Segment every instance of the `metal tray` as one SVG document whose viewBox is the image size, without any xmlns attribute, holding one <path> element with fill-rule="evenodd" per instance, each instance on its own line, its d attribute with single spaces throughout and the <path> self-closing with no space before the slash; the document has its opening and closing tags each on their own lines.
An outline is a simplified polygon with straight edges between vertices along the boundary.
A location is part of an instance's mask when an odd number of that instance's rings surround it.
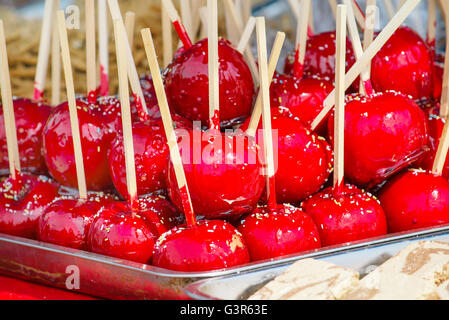
<svg viewBox="0 0 449 320">
<path fill-rule="evenodd" d="M 276 264 L 258 270 L 243 272 L 238 274 L 200 280 L 186 286 L 185 291 L 190 298 L 198 300 L 242 300 L 246 299 L 267 283 L 282 273 L 294 262 L 301 259 L 312 258 L 329 262 L 358 271 L 362 277 L 370 272 L 396 254 L 411 243 L 416 241 L 425 240 L 429 240 L 449 242 L 449 226 L 443 226 L 439 228 L 420 230 L 413 233 L 393 235 L 383 239 L 374 240 L 364 243 L 354 244 L 343 247 L 326 250 L 319 252 L 305 254 L 301 256 L 292 257 L 292 259 L 284 259 L 285 264 L 280 261 Z"/>
</svg>

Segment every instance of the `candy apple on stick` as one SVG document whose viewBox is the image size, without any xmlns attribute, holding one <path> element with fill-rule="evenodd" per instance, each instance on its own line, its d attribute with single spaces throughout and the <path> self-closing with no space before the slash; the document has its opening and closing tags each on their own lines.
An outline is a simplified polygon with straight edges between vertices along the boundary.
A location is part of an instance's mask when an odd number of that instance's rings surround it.
<svg viewBox="0 0 449 320">
<path fill-rule="evenodd" d="M 158 98 L 167 138 L 169 142 L 171 159 L 175 168 L 175 173 L 178 187 L 182 196 L 182 203 L 187 224 L 173 229 L 160 237 L 156 244 L 153 259 L 154 266 L 177 271 L 208 271 L 218 269 L 229 268 L 250 262 L 249 253 L 240 233 L 228 223 L 223 221 L 197 221 L 194 213 L 186 178 L 183 168 L 180 152 L 178 148 L 176 135 L 174 131 L 167 100 L 161 77 L 153 41 L 150 30 L 145 28 L 142 33 L 152 75 Z M 210 250 L 213 246 L 214 250 Z"/>
<path fill-rule="evenodd" d="M 64 12 L 58 10 L 57 17 L 57 28 L 59 32 L 59 37 L 67 89 L 68 105 L 70 113 L 70 129 L 72 132 L 75 158 L 76 174 L 79 197 L 71 196 L 61 198 L 54 201 L 49 205 L 39 219 L 37 229 L 38 239 L 42 241 L 78 249 L 87 249 L 87 237 L 89 229 L 96 214 L 104 205 L 113 201 L 115 197 L 100 193 L 88 193 L 84 171 L 83 151 L 82 149 L 75 94 L 73 77 Z"/>
<path fill-rule="evenodd" d="M 345 60 L 344 56 L 346 32 L 345 22 L 346 18 L 346 10 L 351 10 L 350 3 L 346 5 L 339 5 L 337 9 L 337 26 L 336 77 L 335 81 L 336 87 L 336 101 L 334 121 L 334 177 L 333 186 L 307 199 L 302 205 L 305 212 L 311 216 L 318 227 L 321 240 L 323 246 L 330 246 L 383 235 L 387 234 L 387 227 L 385 215 L 377 199 L 352 185 L 344 185 L 344 162 L 345 108 L 345 91 L 344 86 Z"/>
<path fill-rule="evenodd" d="M 266 174 L 267 206 L 261 206 L 240 221 L 238 229 L 242 234 L 248 247 L 252 261 L 268 259 L 319 248 L 320 242 L 318 231 L 312 219 L 299 209 L 287 204 L 278 204 L 276 197 L 274 152 L 271 122 L 269 88 L 269 76 L 268 72 L 265 27 L 265 18 L 257 18 L 257 33 L 259 57 L 258 58 L 263 110 L 262 115 L 264 135 L 264 153 L 266 161 Z"/>
<path fill-rule="evenodd" d="M 0 77 L 1 93 L 3 108 L 4 128 L 6 136 L 10 173 L 10 175 L 0 183 L 0 232 L 23 237 L 34 238 L 36 234 L 36 227 L 39 216 L 41 216 L 45 208 L 58 196 L 59 186 L 49 179 L 41 176 L 35 176 L 21 172 L 20 159 L 17 140 L 16 127 L 11 87 L 5 36 L 4 31 L 3 21 L 0 19 Z"/>
</svg>

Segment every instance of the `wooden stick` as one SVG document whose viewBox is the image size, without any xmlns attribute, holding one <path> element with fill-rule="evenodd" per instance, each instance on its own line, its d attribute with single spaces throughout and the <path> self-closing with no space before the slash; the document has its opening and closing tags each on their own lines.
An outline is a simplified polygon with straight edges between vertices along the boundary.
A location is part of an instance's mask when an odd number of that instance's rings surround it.
<svg viewBox="0 0 449 320">
<path fill-rule="evenodd" d="M 354 15 L 357 23 L 360 27 L 363 31 L 364 30 L 365 24 L 365 15 L 363 11 L 360 7 L 357 2 L 357 0 L 352 0 L 352 4 L 351 8 L 353 9 Z M 348 9 L 349 11 L 349 8 Z"/>
<path fill-rule="evenodd" d="M 85 0 L 86 30 L 86 65 L 87 87 L 87 93 L 90 102 L 95 103 L 96 101 L 97 78 L 96 77 L 96 37 L 95 14 L 95 0 Z"/>
<path fill-rule="evenodd" d="M 347 7 L 347 23 L 349 31 L 354 52 L 355 52 L 356 59 L 360 59 L 363 54 L 363 50 L 359 32 L 357 26 L 355 19 L 354 12 L 353 8 L 351 4 L 352 0 L 343 0 L 343 2 Z M 360 88 L 361 94 L 369 95 L 373 95 L 373 90 L 368 72 L 365 67 L 361 74 L 361 80 L 364 85 Z"/>
<path fill-rule="evenodd" d="M 65 18 L 64 11 L 60 9 L 57 13 L 57 22 L 58 26 L 62 60 L 65 78 L 69 109 L 70 113 L 70 121 L 73 140 L 74 151 L 78 188 L 80 200 L 81 199 L 87 200 L 87 190 L 84 167 L 83 155 L 77 110 L 77 106 L 74 86 L 72 66 L 71 62 L 68 39 Z"/>
<path fill-rule="evenodd" d="M 51 85 L 52 89 L 51 106 L 58 106 L 61 102 L 61 54 L 60 49 L 58 32 L 58 28 L 54 27 L 52 29 L 52 41 L 51 64 Z M 53 19 L 55 22 L 57 18 L 56 14 L 60 7 L 60 0 L 55 1 L 54 15 Z"/>
<path fill-rule="evenodd" d="M 132 51 L 133 51 L 134 41 L 134 36 L 135 20 L 136 16 L 134 12 L 133 12 L 130 11 L 125 14 L 125 26 L 127 37 L 128 37 L 129 45 L 130 46 Z"/>
<path fill-rule="evenodd" d="M 17 134 L 12 94 L 9 68 L 5 34 L 3 20 L 0 20 L 0 76 L 1 94 L 3 107 L 5 131 L 6 137 L 10 174 L 13 181 L 17 182 L 21 170 L 19 152 L 17 138 Z"/>
<path fill-rule="evenodd" d="M 336 40 L 336 62 L 335 79 L 336 101 L 334 123 L 334 189 L 339 193 L 344 183 L 344 146 L 345 124 L 345 88 L 344 84 L 345 78 L 346 54 L 346 27 L 345 23 L 347 19 L 347 5 L 338 5 L 337 9 Z"/>
<path fill-rule="evenodd" d="M 192 0 L 191 7 L 191 12 L 195 14 L 192 14 L 192 34 L 196 36 L 199 33 L 201 25 L 201 20 L 199 14 L 199 10 L 203 5 L 203 0 Z"/>
<path fill-rule="evenodd" d="M 446 41 L 445 59 L 443 76 L 442 93 L 440 103 L 440 117 L 447 120 L 449 115 L 449 41 Z M 441 1 L 441 7 L 443 11 L 445 17 L 446 31 L 446 39 L 449 39 L 449 3 L 446 1 Z"/>
<path fill-rule="evenodd" d="M 374 39 L 375 24 L 377 17 L 377 11 L 376 0 L 367 0 L 366 9 L 366 23 L 364 32 L 363 43 L 363 50 L 366 50 L 372 43 Z M 365 77 L 370 80 L 371 76 L 371 66 L 369 63 L 366 68 L 366 73 Z M 363 88 L 363 79 L 361 79 L 361 83 L 360 87 Z"/>
<path fill-rule="evenodd" d="M 238 51 L 243 54 L 245 49 L 250 45 L 250 39 L 255 28 L 256 23 L 256 19 L 254 17 L 250 17 L 248 20 L 247 24 L 242 35 L 237 47 L 237 51 Z"/>
<path fill-rule="evenodd" d="M 297 24 L 296 45 L 296 57 L 294 67 L 294 75 L 297 79 L 301 79 L 303 75 L 303 68 L 305 59 L 306 51 L 308 30 L 309 20 L 309 13 L 311 5 L 311 0 L 302 0 L 301 5 L 300 14 L 300 18 Z"/>
<path fill-rule="evenodd" d="M 258 17 L 256 20 L 256 27 L 258 50 L 259 71 L 260 79 L 260 88 L 262 99 L 262 112 L 263 132 L 264 142 L 265 160 L 267 168 L 267 185 L 268 207 L 273 210 L 277 207 L 275 183 L 275 176 L 274 153 L 272 132 L 271 119 L 270 96 L 270 85 L 267 61 L 267 53 L 266 38 L 265 21 L 265 17 Z"/>
<path fill-rule="evenodd" d="M 165 131 L 170 152 L 171 160 L 173 164 L 179 190 L 180 190 L 182 203 L 188 226 L 193 226 L 196 224 L 196 220 L 191 199 L 183 166 L 181 155 L 178 147 L 176 134 L 174 128 L 163 83 L 150 29 L 142 29 L 142 35 L 145 49 L 156 93 Z"/>
<path fill-rule="evenodd" d="M 128 38 L 126 42 L 126 47 L 128 55 L 128 75 L 132 91 L 135 98 L 137 107 L 139 110 L 139 115 L 141 120 L 143 121 L 147 120 L 149 116 L 147 107 L 145 99 L 141 85 L 139 75 L 136 67 Z M 122 15 L 118 4 L 117 0 L 108 0 L 109 7 L 111 14 L 113 20 L 119 20 L 123 28 L 125 28 Z M 127 37 L 125 33 L 126 39 Z"/>
<path fill-rule="evenodd" d="M 121 108 L 121 113 L 123 132 L 123 139 L 125 155 L 126 176 L 128 193 L 128 198 L 131 208 L 136 209 L 138 197 L 137 188 L 137 182 L 135 165 L 134 144 L 133 137 L 131 113 L 127 71 L 128 69 L 127 65 L 128 61 L 127 57 L 126 46 L 127 42 L 125 30 L 119 19 L 113 21 L 116 47 L 118 69 L 119 85 Z"/>
<path fill-rule="evenodd" d="M 36 67 L 36 71 L 34 83 L 34 89 L 33 98 L 37 101 L 41 101 L 43 97 L 45 88 L 45 84 L 47 76 L 47 71 L 49 62 L 50 54 L 51 41 L 52 29 L 52 18 L 54 14 L 55 0 L 46 0 L 45 4 L 43 20 L 40 42 L 38 57 L 38 61 Z"/>
<path fill-rule="evenodd" d="M 288 2 L 292 11 L 292 12 L 295 17 L 297 21 L 297 24 L 301 19 L 301 6 L 300 1 L 303 2 L 303 0 L 288 0 Z M 308 36 L 311 37 L 314 35 L 314 31 L 310 23 L 309 23 L 307 27 L 308 29 Z M 310 15 L 309 14 L 308 19 L 310 19 Z M 309 20 L 312 21 L 313 21 L 313 19 Z"/>
<path fill-rule="evenodd" d="M 181 18 L 182 21 L 185 27 L 187 33 L 192 43 L 194 42 L 194 38 L 192 30 L 192 16 L 191 5 L 190 0 L 180 0 Z"/>
<path fill-rule="evenodd" d="M 384 4 L 385 7 L 388 15 L 388 18 L 391 20 L 394 16 L 396 11 L 394 6 L 392 2 L 392 0 L 383 0 Z"/>
<path fill-rule="evenodd" d="M 269 61 L 268 70 L 270 83 L 272 82 L 281 53 L 282 49 L 285 39 L 286 35 L 282 32 L 278 32 L 273 45 Z M 262 113 L 262 97 L 260 92 L 259 92 L 250 120 L 249 126 L 246 132 L 248 136 L 255 137 L 260 121 Z"/>
<path fill-rule="evenodd" d="M 209 88 L 209 114 L 210 130 L 220 130 L 219 99 L 219 64 L 218 41 L 218 15 L 217 0 L 207 0 L 208 19 L 208 54 Z"/>
<path fill-rule="evenodd" d="M 226 10 L 230 13 L 231 20 L 232 20 L 235 26 L 237 31 L 240 38 L 242 37 L 244 31 L 244 27 L 242 23 L 239 19 L 238 17 L 238 13 L 234 3 L 230 0 L 226 0 L 224 1 Z M 259 78 L 258 73 L 258 69 L 257 65 L 255 61 L 255 58 L 250 48 L 248 47 L 247 47 L 244 52 L 245 52 L 246 59 L 251 72 L 256 83 L 258 83 Z"/>
<path fill-rule="evenodd" d="M 436 39 L 437 17 L 437 11 L 436 0 L 428 0 L 428 16 L 427 37 L 427 43 L 433 54 L 435 55 L 436 45 Z"/>
<path fill-rule="evenodd" d="M 393 18 L 376 38 L 370 46 L 351 68 L 345 76 L 345 89 L 348 89 L 355 80 L 371 61 L 374 57 L 390 38 L 396 30 L 400 27 L 403 22 L 419 3 L 422 0 L 408 0 L 406 4 L 399 10 Z M 335 89 L 328 96 L 323 103 L 323 109 L 315 119 L 311 125 L 311 129 L 315 130 L 327 115 L 335 104 Z"/>
<path fill-rule="evenodd" d="M 192 46 L 192 42 L 183 23 L 176 9 L 171 0 L 163 0 L 162 3 L 180 39 L 186 49 L 190 48 Z"/>
<path fill-rule="evenodd" d="M 98 37 L 99 45 L 99 54 L 100 76 L 100 92 L 101 96 L 109 96 L 109 31 L 107 13 L 107 4 L 106 0 L 98 0 L 98 29 L 99 33 Z"/>
<path fill-rule="evenodd" d="M 208 24 L 207 11 L 207 7 L 204 6 L 199 9 L 199 14 L 202 24 L 201 32 L 200 35 L 200 39 L 205 39 L 207 36 L 208 29 L 207 22 Z"/>
<path fill-rule="evenodd" d="M 173 40 L 171 28 L 171 23 L 170 18 L 167 13 L 164 5 L 161 7 L 162 13 L 161 11 L 162 17 L 162 27 L 163 49 L 163 55 L 164 67 L 167 67 L 171 62 L 173 58 Z"/>
<path fill-rule="evenodd" d="M 331 8 L 332 13 L 335 19 L 336 19 L 337 4 L 337 0 L 328 0 L 329 4 Z"/>
<path fill-rule="evenodd" d="M 242 0 L 241 5 L 241 14 L 243 21 L 247 21 L 252 15 L 252 0 Z"/>
<path fill-rule="evenodd" d="M 397 10 L 400 10 L 404 4 L 405 4 L 406 0 L 399 0 Z"/>
<path fill-rule="evenodd" d="M 308 30 L 311 35 L 315 34 L 315 27 L 314 14 L 314 10 L 312 2 L 309 7 L 309 15 L 308 19 L 309 23 L 307 27 L 308 27 Z"/>
</svg>

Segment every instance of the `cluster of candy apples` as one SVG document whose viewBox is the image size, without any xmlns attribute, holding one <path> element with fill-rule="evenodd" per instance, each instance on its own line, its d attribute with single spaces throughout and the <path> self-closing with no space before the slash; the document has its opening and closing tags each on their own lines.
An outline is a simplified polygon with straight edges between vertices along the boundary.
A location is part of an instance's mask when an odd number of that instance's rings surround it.
<svg viewBox="0 0 449 320">
<path fill-rule="evenodd" d="M 432 162 L 442 127 L 433 130 L 428 118 L 434 111 L 426 113 L 416 100 L 435 101 L 436 86 L 433 56 L 425 42 L 410 28 L 400 27 L 372 61 L 372 84 L 377 93 L 365 96 L 355 94 L 348 96 L 346 110 L 345 146 L 346 178 L 352 185 L 343 186 L 337 194 L 328 186 L 333 167 L 332 148 L 332 117 L 328 117 L 315 132 L 309 126 L 323 108 L 323 101 L 332 90 L 335 68 L 335 32 L 314 35 L 309 40 L 301 79 L 295 75 L 291 56 L 287 59 L 284 74 L 276 73 L 271 86 L 272 127 L 277 130 L 276 195 L 281 204 L 275 209 L 265 207 L 265 180 L 260 150 L 264 148 L 262 140 L 245 135 L 257 90 L 251 72 L 243 56 L 226 40 L 219 40 L 220 127 L 224 129 L 239 127 L 242 131 L 232 138 L 246 142 L 243 154 L 224 146 L 217 147 L 212 139 L 195 144 L 195 136 L 203 129 L 192 126 L 192 121 L 198 121 L 205 127 L 209 119 L 208 65 L 208 40 L 204 39 L 178 52 L 172 62 L 163 72 L 165 89 L 176 127 L 187 132 L 191 144 L 182 144 L 181 148 L 199 148 L 202 158 L 185 158 L 184 168 L 194 211 L 200 221 L 195 229 L 189 229 L 183 217 L 182 191 L 178 187 L 151 77 L 145 75 L 141 79 L 149 112 L 143 120 L 134 104 L 133 128 L 138 194 L 137 208 L 128 208 L 125 156 L 119 100 L 114 97 L 100 97 L 93 102 L 85 97 L 76 100 L 89 199 L 81 201 L 70 195 L 70 188 L 77 188 L 77 178 L 68 103 L 53 107 L 23 99 L 14 100 L 22 171 L 17 183 L 6 177 L 0 186 L 0 232 L 94 252 L 174 270 L 203 271 L 237 266 L 253 261 L 258 261 L 411 229 L 449 223 L 449 181 L 426 171 L 408 171 Z M 1 170 L 8 171 L 5 131 L 0 126 Z M 356 62 L 348 39 L 347 68 Z M 184 253 L 194 247 L 190 261 Z M 200 260 L 202 255 L 212 258 Z"/>
</svg>

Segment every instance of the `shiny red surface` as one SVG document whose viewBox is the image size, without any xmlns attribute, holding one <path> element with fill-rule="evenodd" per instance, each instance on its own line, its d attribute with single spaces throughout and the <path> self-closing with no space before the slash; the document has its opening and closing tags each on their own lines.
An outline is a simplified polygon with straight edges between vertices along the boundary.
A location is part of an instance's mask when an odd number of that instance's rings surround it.
<svg viewBox="0 0 449 320">
<path fill-rule="evenodd" d="M 441 98 L 443 82 L 444 68 L 444 63 L 439 62 L 435 62 L 433 66 L 433 97 L 434 99 L 439 101 Z"/>
<path fill-rule="evenodd" d="M 309 38 L 307 42 L 307 47 L 304 64 L 304 78 L 316 76 L 329 79 L 332 82 L 335 78 L 335 60 L 336 46 L 335 31 L 334 31 L 317 34 Z M 356 59 L 352 49 L 352 45 L 349 39 L 347 39 L 346 48 L 346 63 L 347 71 L 355 63 Z M 291 53 L 287 58 L 284 69 L 284 73 L 288 75 L 293 75 L 293 70 L 295 58 L 295 53 Z"/>
<path fill-rule="evenodd" d="M 432 83 L 433 73 L 433 64 L 432 53 L 423 39 L 414 31 L 407 27 L 400 27 L 392 36 L 373 59 L 372 64 L 371 77 L 374 90 L 380 92 L 388 90 L 394 90 L 413 97 L 415 99 L 428 98 L 433 96 L 433 87 Z"/>
<path fill-rule="evenodd" d="M 209 92 L 208 69 L 208 41 L 205 39 L 198 42 L 175 59 L 167 68 L 165 72 L 165 86 L 170 106 L 174 112 L 194 121 L 202 121 L 203 125 L 208 125 L 209 115 Z M 220 84 L 220 114 L 222 126 L 227 126 L 250 115 L 252 107 L 254 92 L 254 85 L 251 73 L 243 57 L 228 41 L 221 39 L 219 43 L 219 53 L 220 69 L 219 74 Z"/>
<path fill-rule="evenodd" d="M 425 114 L 416 103 L 401 94 L 390 92 L 376 94 L 370 97 L 362 97 L 355 95 L 347 97 L 345 124 L 345 175 L 346 179 L 357 186 L 369 188 L 381 183 L 395 173 L 408 166 L 422 156 L 427 149 L 428 135 L 428 122 Z M 329 120 L 329 132 L 333 134 L 333 120 Z"/>
<path fill-rule="evenodd" d="M 275 175 L 276 185 L 276 196 L 279 203 L 296 203 L 301 201 L 320 190 L 326 182 L 333 167 L 333 160 L 331 147 L 324 139 L 311 132 L 304 126 L 300 120 L 280 115 L 275 109 L 272 109 L 272 116 L 273 142 L 277 141 L 274 145 L 274 157 L 276 173 Z M 263 135 L 260 130 L 257 136 L 257 143 L 263 147 Z M 243 129 L 247 127 L 249 120 L 242 127 Z"/>
<path fill-rule="evenodd" d="M 311 217 L 298 208 L 288 205 L 279 205 L 276 209 L 272 210 L 266 207 L 259 207 L 251 214 L 243 218 L 238 226 L 238 230 L 242 235 L 248 247 L 252 261 L 256 261 L 274 258 L 320 248 L 321 244 L 318 229 Z"/>
<path fill-rule="evenodd" d="M 149 263 L 152 256 L 155 243 L 159 235 L 156 229 L 151 222 L 139 211 L 132 211 L 126 203 L 112 203 L 101 210 L 92 223 L 88 236 L 88 249 L 92 252 L 122 259 L 143 263 Z"/>
<path fill-rule="evenodd" d="M 333 187 L 328 188 L 305 201 L 302 205 L 303 210 L 313 218 L 319 230 L 321 241 L 323 246 L 329 246 L 381 236 L 387 234 L 387 224 L 385 214 L 378 200 L 371 195 L 353 186 L 347 185 L 342 188 L 340 193 L 336 193 Z"/>
<path fill-rule="evenodd" d="M 95 216 L 102 207 L 114 201 L 114 197 L 104 194 L 90 194 L 87 200 L 83 200 L 72 197 L 65 197 L 55 201 L 49 205 L 39 219 L 37 229 L 37 238 L 41 241 L 75 249 L 87 250 L 87 238 L 89 229 Z"/>
<path fill-rule="evenodd" d="M 276 74 L 271 85 L 270 91 L 271 105 L 272 108 L 279 108 L 281 114 L 300 119 L 308 128 L 323 108 L 323 103 L 327 96 L 334 89 L 332 82 L 315 78 L 303 79 L 299 80 L 291 76 L 280 74 Z M 317 132 L 325 132 L 327 128 L 326 118 L 322 123 L 322 128 L 318 128 Z"/>
<path fill-rule="evenodd" d="M 389 232 L 395 232 L 408 231 L 414 229 L 437 226 L 443 224 L 449 223 L 449 182 L 444 178 L 429 172 L 410 170 L 399 175 L 390 181 L 381 191 L 379 198 L 387 216 Z"/>
<path fill-rule="evenodd" d="M 227 135 L 212 133 L 208 136 L 204 131 L 201 139 L 201 131 L 196 129 L 184 132 L 187 134 L 178 142 L 181 152 L 185 173 L 194 211 L 198 218 L 204 217 L 207 219 L 222 218 L 231 220 L 240 218 L 244 214 L 253 211 L 261 196 L 265 186 L 265 180 L 261 173 L 262 167 L 259 156 L 259 150 L 254 140 L 249 138 L 242 133 L 234 135 Z M 179 210 L 183 211 L 181 195 L 177 183 L 172 163 L 170 162 L 168 170 L 167 184 L 170 198 Z M 239 143 L 243 144 L 242 151 L 238 150 Z"/>
<path fill-rule="evenodd" d="M 98 191 L 103 191 L 112 185 L 112 180 L 109 171 L 107 152 L 114 137 L 121 132 L 121 125 L 120 104 L 118 100 L 114 98 L 99 98 L 97 105 L 89 104 L 83 99 L 77 99 L 78 118 L 80 127 L 81 140 L 87 186 L 89 190 Z M 54 179 L 63 185 L 70 187 L 77 188 L 77 180 L 72 135 L 70 123 L 69 109 L 67 103 L 63 104 L 55 108 L 46 125 L 43 132 L 43 149 L 45 159 L 49 172 Z"/>
<path fill-rule="evenodd" d="M 34 239 L 36 238 L 37 227 L 38 219 L 43 213 L 45 209 L 54 199 L 58 197 L 59 186 L 51 180 L 42 176 L 34 176 L 24 174 L 20 175 L 22 187 L 17 193 L 12 187 L 12 178 L 7 178 L 0 183 L 0 233 L 10 234 L 16 236 Z"/>
<path fill-rule="evenodd" d="M 17 132 L 17 136 L 21 166 L 22 170 L 32 173 L 39 174 L 44 174 L 46 171 L 45 161 L 42 155 L 42 140 L 41 138 L 43 129 L 51 112 L 51 107 L 42 103 L 37 103 L 27 99 L 16 99 L 13 101 L 14 107 L 15 119 Z M 7 148 L 3 111 L 3 108 L 0 108 L 0 170 L 9 171 L 9 166 Z"/>
<path fill-rule="evenodd" d="M 250 256 L 242 235 L 231 225 L 224 221 L 217 220 L 215 221 L 200 221 L 194 226 L 184 226 L 175 228 L 162 236 L 157 242 L 153 259 L 153 266 L 176 271 L 196 272 L 210 271 L 238 266 L 250 262 Z"/>
<path fill-rule="evenodd" d="M 165 178 L 169 155 L 169 150 L 163 127 L 161 121 L 147 121 L 133 124 L 133 140 L 136 172 L 138 195 L 145 195 L 166 188 Z M 111 142 L 111 147 L 108 153 L 109 167 L 111 177 L 116 189 L 123 198 L 128 199 L 128 194 L 126 172 L 124 144 L 122 135 L 117 135 L 115 139 Z"/>
<path fill-rule="evenodd" d="M 143 92 L 149 116 L 152 119 L 160 119 L 161 117 L 157 98 L 153 82 L 151 75 L 145 74 L 147 75 L 142 75 L 140 78 L 140 82 Z"/>
</svg>

